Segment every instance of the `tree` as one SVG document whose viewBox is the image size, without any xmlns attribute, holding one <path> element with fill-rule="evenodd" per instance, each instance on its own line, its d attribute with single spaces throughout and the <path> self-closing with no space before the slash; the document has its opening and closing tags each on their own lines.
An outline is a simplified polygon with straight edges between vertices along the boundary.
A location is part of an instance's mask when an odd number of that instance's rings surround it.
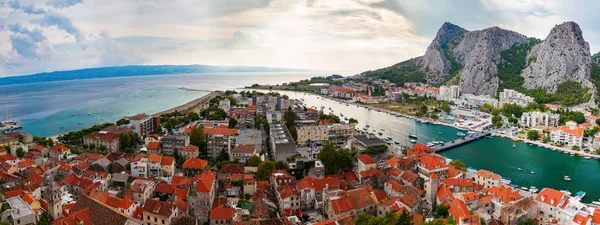
<svg viewBox="0 0 600 225">
<path fill-rule="evenodd" d="M 291 126 L 289 127 L 288 128 L 288 129 L 290 133 L 290 134 L 296 142 L 298 137 L 297 130 L 298 129 L 294 126 Z"/>
<path fill-rule="evenodd" d="M 190 144 L 199 147 L 201 157 L 206 157 L 206 136 L 204 133 L 204 128 L 201 126 L 194 126 L 196 127 L 192 127 L 189 136 L 190 134 Z"/>
<path fill-rule="evenodd" d="M 163 130 L 162 126 L 159 124 L 156 128 L 154 132 L 155 133 L 161 135 Z"/>
<path fill-rule="evenodd" d="M 224 150 L 221 150 L 215 160 L 215 161 L 219 162 L 220 161 L 229 161 L 229 157 L 228 153 Z"/>
<path fill-rule="evenodd" d="M 255 125 L 256 129 L 260 129 L 260 124 L 262 124 L 261 120 L 261 116 L 257 113 L 254 117 L 254 127 Z"/>
<path fill-rule="evenodd" d="M 486 222 L 484 218 L 480 218 L 480 224 L 482 225 L 486 225 Z"/>
<path fill-rule="evenodd" d="M 256 173 L 257 178 L 258 178 L 261 180 L 266 180 L 269 178 L 272 171 L 275 170 L 275 163 L 271 161 L 265 161 L 258 166 Z"/>
<path fill-rule="evenodd" d="M 261 158 L 257 155 L 252 156 L 247 162 L 248 166 L 258 166 L 261 162 Z"/>
<path fill-rule="evenodd" d="M 450 163 L 450 165 L 454 166 L 456 169 L 464 171 L 466 170 L 466 164 L 463 162 L 459 160 L 452 160 Z"/>
<path fill-rule="evenodd" d="M 596 119 L 595 121 L 596 125 L 600 126 L 600 119 Z"/>
<path fill-rule="evenodd" d="M 139 142 L 139 138 L 138 134 L 132 131 L 128 131 L 120 134 L 119 143 L 119 147 L 121 151 L 125 151 L 125 149 L 129 148 L 133 148 Z"/>
<path fill-rule="evenodd" d="M 359 123 L 357 122 L 359 121 L 354 118 L 350 118 L 349 121 L 349 123 L 352 123 L 350 124 L 355 123 Z"/>
<path fill-rule="evenodd" d="M 379 225 L 383 224 L 396 225 L 412 225 L 413 216 L 404 209 L 400 215 L 396 215 L 396 212 L 387 212 L 382 216 L 375 216 L 363 213 L 359 213 L 355 218 L 354 225 Z"/>
<path fill-rule="evenodd" d="M 22 158 L 24 156 L 25 152 L 23 148 L 22 147 L 18 147 L 16 151 L 17 156 L 20 158 Z"/>
<path fill-rule="evenodd" d="M 449 215 L 448 211 L 450 207 L 442 204 L 438 204 L 436 207 L 435 211 L 437 215 L 438 215 L 445 218 L 446 217 Z"/>
<path fill-rule="evenodd" d="M 397 223 L 396 221 L 395 225 L 413 225 L 412 220 L 413 222 L 413 215 L 409 214 L 407 210 L 402 210 L 402 213 L 398 216 Z"/>
<path fill-rule="evenodd" d="M 45 211 L 42 211 L 42 213 L 40 217 L 39 218 L 39 222 L 36 224 L 41 225 L 50 225 L 52 220 L 52 219 L 49 214 Z"/>
<path fill-rule="evenodd" d="M 176 158 L 176 163 L 177 167 L 181 168 L 183 164 L 187 159 L 186 156 L 182 155 L 178 155 L 177 160 Z"/>
<path fill-rule="evenodd" d="M 116 123 L 117 126 L 124 125 L 124 124 L 128 124 L 129 122 L 130 121 L 125 118 L 120 118 L 122 119 L 119 119 Z"/>
<path fill-rule="evenodd" d="M 526 219 L 522 220 L 519 220 L 517 224 L 520 225 L 536 225 L 535 221 L 534 221 L 530 219 Z"/>
<path fill-rule="evenodd" d="M 106 151 L 106 149 L 107 149 L 105 145 L 100 145 L 99 150 L 102 151 Z"/>
<path fill-rule="evenodd" d="M 235 118 L 231 118 L 229 121 L 228 126 L 228 128 L 232 128 L 231 129 L 236 127 L 238 123 L 238 122 Z"/>
<path fill-rule="evenodd" d="M 441 110 L 448 114 L 451 112 L 451 108 L 449 104 L 446 102 L 442 102 L 441 107 L 440 105 L 440 110 Z"/>
<path fill-rule="evenodd" d="M 480 109 L 482 112 L 491 113 L 494 109 L 495 108 L 491 105 L 487 103 L 483 104 L 485 105 L 480 106 Z"/>
<path fill-rule="evenodd" d="M 537 130 L 531 130 L 527 132 L 527 138 L 530 140 L 537 140 L 539 138 L 539 134 Z"/>
<path fill-rule="evenodd" d="M 320 151 L 317 156 L 323 163 L 325 166 L 327 174 L 336 174 L 342 171 L 348 170 L 348 169 L 352 168 L 352 163 L 353 159 L 351 155 L 350 151 L 340 149 L 336 149 L 335 145 L 331 142 L 327 142 Z"/>
<path fill-rule="evenodd" d="M 283 119 L 284 120 L 286 125 L 288 128 L 295 125 L 295 120 L 299 119 L 299 116 L 295 113 L 292 110 L 291 106 L 290 105 L 284 114 Z"/>
</svg>

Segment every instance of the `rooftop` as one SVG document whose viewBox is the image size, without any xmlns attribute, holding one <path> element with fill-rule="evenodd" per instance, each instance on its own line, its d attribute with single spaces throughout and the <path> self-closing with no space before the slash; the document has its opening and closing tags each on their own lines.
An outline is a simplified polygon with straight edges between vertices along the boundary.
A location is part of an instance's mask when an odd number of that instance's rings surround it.
<svg viewBox="0 0 600 225">
<path fill-rule="evenodd" d="M 16 196 L 14 197 L 9 198 L 5 201 L 7 201 L 13 211 L 11 213 L 12 218 L 15 219 L 22 218 L 22 217 L 34 215 L 34 212 L 27 202 L 26 204 L 20 197 Z"/>
</svg>

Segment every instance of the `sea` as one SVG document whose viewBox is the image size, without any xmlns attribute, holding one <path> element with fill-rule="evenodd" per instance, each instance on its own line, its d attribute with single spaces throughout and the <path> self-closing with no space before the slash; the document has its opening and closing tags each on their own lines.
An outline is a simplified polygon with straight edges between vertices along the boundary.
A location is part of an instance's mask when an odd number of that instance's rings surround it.
<svg viewBox="0 0 600 225">
<path fill-rule="evenodd" d="M 184 104 L 207 94 L 213 90 L 231 90 L 255 84 L 277 84 L 305 79 L 316 76 L 326 76 L 331 74 L 320 72 L 255 72 L 251 73 L 216 73 L 176 74 L 133 77 L 125 77 L 48 82 L 12 85 L 0 86 L 0 120 L 13 119 L 18 121 L 23 127 L 22 131 L 39 136 L 50 136 L 78 130 L 105 122 L 113 122 L 125 116 L 141 113 L 151 114 Z M 201 91 L 189 91 L 193 89 Z"/>
</svg>

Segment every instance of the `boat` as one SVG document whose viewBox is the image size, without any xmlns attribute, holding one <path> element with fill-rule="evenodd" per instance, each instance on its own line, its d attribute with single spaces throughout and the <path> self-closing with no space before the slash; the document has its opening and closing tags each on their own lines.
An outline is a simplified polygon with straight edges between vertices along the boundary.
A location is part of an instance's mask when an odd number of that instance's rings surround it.
<svg viewBox="0 0 600 225">
<path fill-rule="evenodd" d="M 378 132 L 378 135 L 382 135 L 382 132 Z"/>
<path fill-rule="evenodd" d="M 418 138 L 417 135 L 410 133 L 409 133 L 408 137 L 411 138 L 417 139 Z"/>
<path fill-rule="evenodd" d="M 394 141 L 395 144 L 398 145 L 401 143 L 398 141 Z"/>
<path fill-rule="evenodd" d="M 530 143 L 529 146 L 534 146 L 534 145 Z"/>
<path fill-rule="evenodd" d="M 414 139 L 410 139 L 410 142 L 412 143 L 416 143 L 418 142 Z"/>
<path fill-rule="evenodd" d="M 576 193 L 575 197 L 581 199 L 583 199 L 585 197 L 586 193 L 587 192 L 580 191 Z"/>
<path fill-rule="evenodd" d="M 529 189 L 526 187 L 521 187 L 521 189 L 527 191 Z"/>
<path fill-rule="evenodd" d="M 530 171 L 531 174 L 535 174 L 535 172 L 534 171 Z"/>
<path fill-rule="evenodd" d="M 569 196 L 571 196 L 571 192 L 567 190 L 563 190 L 565 189 L 561 190 L 561 192 Z"/>
<path fill-rule="evenodd" d="M 90 113 L 89 111 L 87 114 L 88 116 L 92 114 Z"/>
<path fill-rule="evenodd" d="M 591 159 L 591 157 L 590 156 L 586 156 L 586 157 L 583 158 L 585 159 Z"/>
<path fill-rule="evenodd" d="M 522 171 L 522 169 L 520 168 L 517 169 L 520 171 Z"/>
<path fill-rule="evenodd" d="M 516 148 L 516 143 L 513 143 L 513 148 Z"/>
<path fill-rule="evenodd" d="M 392 139 L 389 135 L 388 137 L 387 135 L 386 140 L 392 140 Z"/>
<path fill-rule="evenodd" d="M 429 147 L 433 147 L 435 145 L 433 143 L 429 142 L 428 142 L 425 144 Z"/>
<path fill-rule="evenodd" d="M 456 135 L 460 137 L 463 137 L 467 135 L 461 132 L 457 132 L 457 134 Z"/>
<path fill-rule="evenodd" d="M 366 127 L 368 127 L 366 128 L 370 127 L 367 123 L 365 126 Z"/>
<path fill-rule="evenodd" d="M 600 206 L 600 201 L 592 201 L 592 204 L 598 206 Z"/>
<path fill-rule="evenodd" d="M 571 181 L 571 178 L 568 176 L 564 176 L 564 180 L 567 181 Z"/>
</svg>

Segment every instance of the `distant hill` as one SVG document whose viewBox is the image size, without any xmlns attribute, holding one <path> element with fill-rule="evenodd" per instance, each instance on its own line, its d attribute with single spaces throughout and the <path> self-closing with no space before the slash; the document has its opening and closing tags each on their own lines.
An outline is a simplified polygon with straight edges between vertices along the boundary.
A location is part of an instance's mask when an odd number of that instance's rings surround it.
<svg viewBox="0 0 600 225">
<path fill-rule="evenodd" d="M 128 66 L 102 67 L 100 68 L 90 68 L 75 70 L 49 72 L 19 76 L 13 76 L 0 78 L 0 86 L 5 85 L 18 84 L 35 83 L 39 82 L 60 81 L 85 79 L 102 78 L 122 77 L 137 76 L 160 75 L 178 74 L 199 73 L 230 72 L 302 72 L 311 70 L 285 68 L 263 67 L 231 66 L 190 65 L 130 65 Z"/>
</svg>

